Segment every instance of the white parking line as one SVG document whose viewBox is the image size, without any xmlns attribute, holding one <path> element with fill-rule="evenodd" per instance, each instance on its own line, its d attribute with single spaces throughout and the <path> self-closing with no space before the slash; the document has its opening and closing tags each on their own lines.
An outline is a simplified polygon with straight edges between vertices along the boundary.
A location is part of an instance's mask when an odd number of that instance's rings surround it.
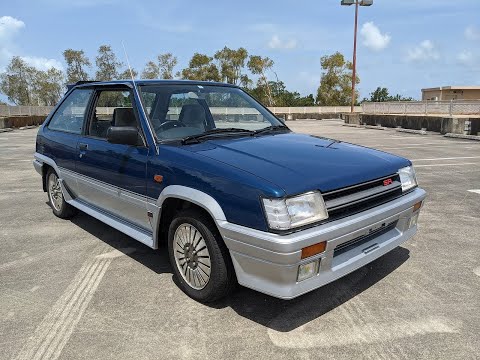
<svg viewBox="0 0 480 360">
<path fill-rule="evenodd" d="M 372 331 L 373 326 L 359 319 L 351 319 L 353 315 L 348 315 L 351 323 L 343 323 L 337 324 L 335 328 L 327 333 L 321 326 L 310 328 L 305 326 L 301 326 L 289 332 L 283 332 L 272 329 L 267 330 L 270 339 L 277 347 L 293 349 L 330 348 L 334 347 L 351 346 L 362 344 L 368 344 L 372 347 L 375 346 L 373 351 L 384 354 L 390 349 L 386 347 L 385 343 L 390 343 L 394 344 L 397 339 L 406 339 L 431 334 L 450 334 L 459 333 L 459 330 L 444 317 L 423 318 L 393 322 L 378 321 L 374 327 L 375 331 Z M 350 301 L 340 306 L 344 308 L 349 307 Z M 392 356 L 386 356 L 391 360 Z"/>
<path fill-rule="evenodd" d="M 21 352 L 17 355 L 16 360 L 53 360 L 58 359 L 63 349 L 70 338 L 76 326 L 85 312 L 106 271 L 114 259 L 127 253 L 132 251 L 132 249 L 125 249 L 129 251 L 110 250 L 112 248 L 105 246 L 100 246 L 100 254 L 87 260 L 63 294 L 54 305 L 37 328 L 34 333 L 27 341 Z M 105 252 L 106 248 L 111 251 Z"/>
<path fill-rule="evenodd" d="M 378 146 L 378 148 L 390 150 L 403 149 L 408 149 L 410 148 L 414 149 L 420 147 L 425 147 L 425 146 L 427 144 L 420 144 L 417 146 L 402 146 L 394 147 L 382 146 Z M 453 147 L 451 143 L 450 145 L 432 145 L 426 146 L 426 148 L 430 149 L 433 148 L 437 149 L 438 148 L 445 148 L 443 147 L 452 148 L 459 148 L 459 146 L 464 145 L 462 144 L 457 144 Z M 464 144 L 468 146 L 463 147 L 463 146 L 460 148 L 464 149 L 469 149 L 473 147 L 471 146 L 478 146 L 477 144 L 465 143 Z"/>
<path fill-rule="evenodd" d="M 404 146 L 412 146 L 437 145 L 441 145 L 441 143 L 427 144 L 414 143 L 410 144 L 401 144 L 401 142 L 399 143 L 391 143 L 387 145 L 385 143 L 381 143 L 369 144 L 366 142 L 362 142 L 362 145 L 370 147 L 393 147 L 391 146 L 397 147 L 401 145 Z M 386 139 L 385 140 L 389 141 L 392 139 Z M 351 142 L 355 143 L 354 141 Z"/>
<path fill-rule="evenodd" d="M 456 157 L 438 158 L 433 158 L 417 159 L 411 160 L 414 161 L 433 161 L 448 160 L 465 159 L 473 159 L 480 158 L 480 156 L 471 156 L 469 157 Z"/>
<path fill-rule="evenodd" d="M 432 167 L 449 166 L 455 166 L 472 165 L 480 165 L 480 164 L 474 163 L 447 163 L 445 164 L 438 164 L 420 165 L 415 165 L 415 168 L 424 167 Z"/>
<path fill-rule="evenodd" d="M 478 267 L 473 270 L 473 271 L 476 275 L 480 277 L 480 267 Z"/>
<path fill-rule="evenodd" d="M 480 189 L 476 190 L 478 189 L 473 189 L 475 190 L 468 190 L 468 191 L 473 193 L 480 194 Z"/>
</svg>

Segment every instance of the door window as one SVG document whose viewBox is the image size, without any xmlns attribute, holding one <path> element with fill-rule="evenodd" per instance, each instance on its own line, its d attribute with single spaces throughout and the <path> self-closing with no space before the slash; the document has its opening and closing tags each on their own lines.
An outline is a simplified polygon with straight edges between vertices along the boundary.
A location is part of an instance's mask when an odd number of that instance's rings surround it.
<svg viewBox="0 0 480 360">
<path fill-rule="evenodd" d="M 107 138 L 107 131 L 110 126 L 129 126 L 138 127 L 138 123 L 135 116 L 132 104 L 131 92 L 126 90 L 106 90 L 99 93 L 93 114 L 87 130 L 87 135 L 100 138 Z"/>
<path fill-rule="evenodd" d="M 57 110 L 48 124 L 48 128 L 51 130 L 60 131 L 77 134 L 81 134 L 84 121 L 85 115 L 91 95 L 93 91 L 89 89 L 76 89 L 63 102 Z"/>
</svg>

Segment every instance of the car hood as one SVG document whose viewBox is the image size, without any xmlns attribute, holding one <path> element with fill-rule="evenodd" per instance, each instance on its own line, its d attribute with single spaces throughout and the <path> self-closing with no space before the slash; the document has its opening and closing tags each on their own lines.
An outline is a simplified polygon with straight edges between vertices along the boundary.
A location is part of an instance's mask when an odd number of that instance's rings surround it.
<svg viewBox="0 0 480 360">
<path fill-rule="evenodd" d="M 212 139 L 198 144 L 184 146 L 185 149 L 230 165 L 255 175 L 276 184 L 284 190 L 287 196 L 313 190 L 326 192 L 394 174 L 401 168 L 412 164 L 408 160 L 394 155 L 365 147 L 314 136 L 294 133 L 277 134 L 251 137 Z"/>
</svg>

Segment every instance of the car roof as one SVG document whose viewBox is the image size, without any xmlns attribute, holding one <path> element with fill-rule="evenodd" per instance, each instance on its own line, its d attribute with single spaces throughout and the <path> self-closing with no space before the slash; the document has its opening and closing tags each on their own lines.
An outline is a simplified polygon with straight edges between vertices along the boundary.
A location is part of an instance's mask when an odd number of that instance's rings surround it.
<svg viewBox="0 0 480 360">
<path fill-rule="evenodd" d="M 155 79 L 140 79 L 135 81 L 135 85 L 190 85 L 213 86 L 224 86 L 233 87 L 237 88 L 238 86 L 232 84 L 217 82 L 208 81 L 186 80 L 177 80 Z M 93 80 L 91 81 L 80 81 L 74 84 L 68 86 L 69 89 L 74 87 L 76 88 L 99 87 L 104 86 L 125 85 L 133 88 L 133 81 L 131 80 L 98 81 Z"/>
</svg>

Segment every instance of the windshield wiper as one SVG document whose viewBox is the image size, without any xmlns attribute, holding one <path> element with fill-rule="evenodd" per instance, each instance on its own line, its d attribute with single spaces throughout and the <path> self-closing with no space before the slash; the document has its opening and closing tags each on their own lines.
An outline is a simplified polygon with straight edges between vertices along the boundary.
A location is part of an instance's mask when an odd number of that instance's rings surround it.
<svg viewBox="0 0 480 360">
<path fill-rule="evenodd" d="M 279 130 L 289 130 L 289 128 L 285 125 L 273 125 L 254 131 L 252 135 L 255 135 L 260 134 L 266 132 L 274 131 Z"/>
<path fill-rule="evenodd" d="M 238 128 L 214 128 L 216 129 L 209 130 L 199 134 L 193 135 L 188 136 L 182 139 L 182 144 L 197 143 L 201 142 L 199 140 L 203 138 L 218 134 L 239 133 L 243 133 L 250 134 L 255 133 L 251 130 L 244 129 Z"/>
</svg>

